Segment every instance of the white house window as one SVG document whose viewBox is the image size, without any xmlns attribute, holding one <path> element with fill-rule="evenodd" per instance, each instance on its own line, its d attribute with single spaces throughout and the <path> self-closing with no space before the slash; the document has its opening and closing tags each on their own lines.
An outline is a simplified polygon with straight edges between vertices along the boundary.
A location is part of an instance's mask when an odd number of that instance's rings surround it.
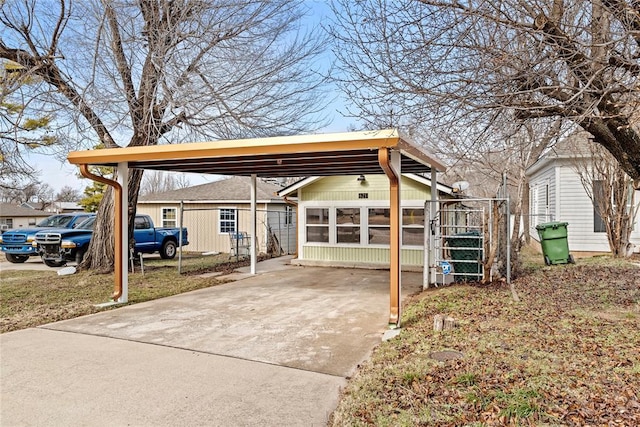
<svg viewBox="0 0 640 427">
<path fill-rule="evenodd" d="M 337 243 L 353 243 L 360 244 L 360 208 L 336 208 L 336 237 Z"/>
<path fill-rule="evenodd" d="M 402 208 L 403 215 L 402 224 L 402 244 L 412 246 L 423 246 L 424 242 L 424 208 Z"/>
<path fill-rule="evenodd" d="M 219 234 L 230 233 L 236 233 L 236 221 L 237 223 L 236 209 L 219 209 Z"/>
<path fill-rule="evenodd" d="M 306 242 L 314 242 L 329 243 L 329 208 L 306 208 Z"/>
<path fill-rule="evenodd" d="M 379 244 L 390 245 L 390 208 L 368 208 L 368 244 Z"/>
<path fill-rule="evenodd" d="M 170 207 L 162 208 L 162 227 L 177 227 L 177 208 Z"/>
</svg>

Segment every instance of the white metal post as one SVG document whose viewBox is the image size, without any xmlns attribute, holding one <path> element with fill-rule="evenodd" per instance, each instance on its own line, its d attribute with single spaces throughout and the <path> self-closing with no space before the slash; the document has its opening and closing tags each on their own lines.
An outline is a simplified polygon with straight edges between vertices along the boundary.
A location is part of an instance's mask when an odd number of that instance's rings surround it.
<svg viewBox="0 0 640 427">
<path fill-rule="evenodd" d="M 116 172 L 117 177 L 117 181 L 122 187 L 121 195 L 122 223 L 122 245 L 121 249 L 122 265 L 127 267 L 128 263 L 129 253 L 129 233 L 128 229 L 129 225 L 128 214 L 128 162 L 122 162 L 118 164 Z M 122 268 L 122 294 L 117 301 L 120 303 L 124 303 L 128 302 L 128 268 Z"/>
<path fill-rule="evenodd" d="M 256 216 L 257 204 L 256 200 L 257 196 L 257 175 L 252 173 L 251 178 L 251 216 L 250 233 L 251 237 L 250 246 L 251 268 L 251 274 L 256 274 L 257 255 L 257 251 L 256 247 L 257 243 L 257 220 Z"/>
<path fill-rule="evenodd" d="M 429 249 L 428 269 L 430 273 L 429 284 L 436 284 L 436 275 L 435 254 L 435 236 L 432 232 L 432 227 L 435 226 L 438 205 L 437 200 L 438 200 L 437 183 L 437 172 L 435 167 L 431 164 L 431 199 L 429 221 L 429 225 L 425 224 L 425 233 L 429 233 Z"/>
</svg>

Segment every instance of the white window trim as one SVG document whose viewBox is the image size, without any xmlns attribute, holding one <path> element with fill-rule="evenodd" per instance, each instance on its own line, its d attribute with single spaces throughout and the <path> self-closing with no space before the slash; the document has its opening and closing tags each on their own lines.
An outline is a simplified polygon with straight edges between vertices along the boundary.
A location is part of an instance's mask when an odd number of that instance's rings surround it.
<svg viewBox="0 0 640 427">
<path fill-rule="evenodd" d="M 161 222 L 161 227 L 166 228 L 177 228 L 179 224 L 178 223 L 178 207 L 163 206 L 160 211 L 161 215 L 160 214 Z M 175 221 L 175 225 L 170 226 L 165 224 L 165 210 L 168 211 L 173 211 L 175 214 L 175 219 L 170 221 Z"/>
<path fill-rule="evenodd" d="M 219 235 L 228 235 L 229 231 L 221 232 L 221 225 L 222 221 L 221 218 L 221 214 L 223 210 L 230 210 L 234 211 L 234 232 L 238 234 L 238 221 L 239 211 L 236 206 L 228 207 L 218 207 L 217 228 Z M 230 220 L 225 220 L 226 223 Z"/>
</svg>

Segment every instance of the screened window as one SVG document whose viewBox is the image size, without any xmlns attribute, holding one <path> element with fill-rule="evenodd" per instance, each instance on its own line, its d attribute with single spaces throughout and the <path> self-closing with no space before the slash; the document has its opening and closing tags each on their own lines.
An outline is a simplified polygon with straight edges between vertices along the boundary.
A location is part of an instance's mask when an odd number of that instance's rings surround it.
<svg viewBox="0 0 640 427">
<path fill-rule="evenodd" d="M 162 208 L 162 227 L 177 227 L 177 208 Z"/>
<path fill-rule="evenodd" d="M 388 245 L 390 242 L 390 208 L 368 208 L 368 244 L 384 244 Z"/>
<path fill-rule="evenodd" d="M 360 243 L 360 208 L 336 208 L 336 237 L 337 243 Z"/>
<path fill-rule="evenodd" d="M 237 222 L 237 218 L 236 209 L 219 209 L 219 234 L 230 233 L 235 233 L 237 228 L 236 226 Z"/>
<path fill-rule="evenodd" d="M 306 242 L 312 242 L 329 243 L 329 208 L 306 208 Z"/>
</svg>

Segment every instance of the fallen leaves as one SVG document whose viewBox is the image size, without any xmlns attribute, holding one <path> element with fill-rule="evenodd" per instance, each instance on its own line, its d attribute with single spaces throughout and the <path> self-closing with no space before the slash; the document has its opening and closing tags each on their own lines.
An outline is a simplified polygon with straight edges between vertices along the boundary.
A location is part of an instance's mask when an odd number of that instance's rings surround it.
<svg viewBox="0 0 640 427">
<path fill-rule="evenodd" d="M 352 379 L 332 419 L 333 425 L 414 425 L 418 426 L 507 425 L 640 426 L 640 268 L 634 265 L 582 265 L 578 264 L 539 269 L 513 282 L 522 301 L 513 302 L 507 285 L 499 283 L 487 286 L 454 286 L 424 293 L 405 309 L 405 327 L 399 337 L 382 344 Z M 450 315 L 460 320 L 460 326 L 453 331 L 433 332 L 433 316 Z M 444 350 L 454 350 L 465 354 L 463 359 L 437 361 L 428 356 Z"/>
</svg>

